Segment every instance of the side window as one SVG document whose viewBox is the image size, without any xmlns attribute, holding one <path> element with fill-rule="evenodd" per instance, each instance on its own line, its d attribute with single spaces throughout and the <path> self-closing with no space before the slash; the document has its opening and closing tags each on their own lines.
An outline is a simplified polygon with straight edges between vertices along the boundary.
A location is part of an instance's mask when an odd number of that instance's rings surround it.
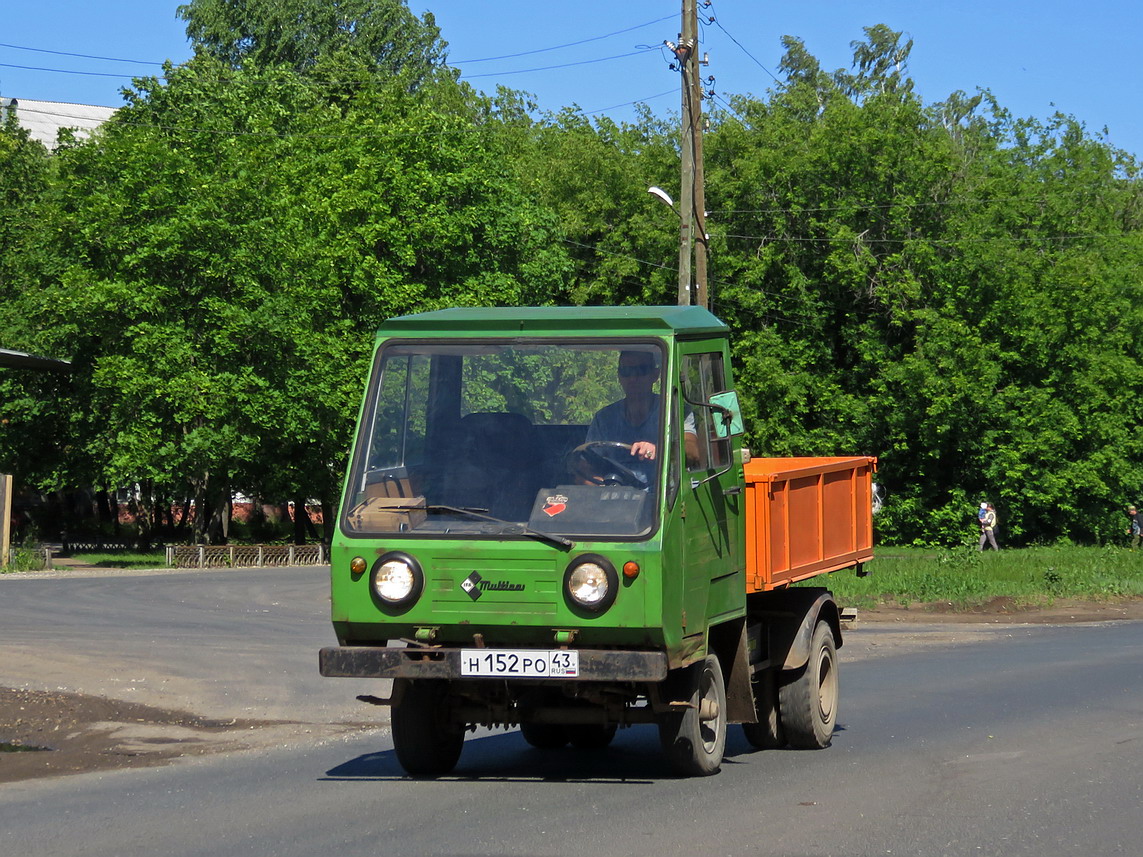
<svg viewBox="0 0 1143 857">
<path fill-rule="evenodd" d="M 387 469 L 418 463 L 423 459 L 426 422 L 425 405 L 428 399 L 429 373 L 428 359 L 419 356 L 395 355 L 387 358 L 384 365 L 368 450 L 367 471 Z"/>
<path fill-rule="evenodd" d="M 668 509 L 673 508 L 681 483 L 678 442 L 670 444 L 667 460 L 668 473 L 667 480 L 666 504 Z M 672 438 L 678 438 L 680 426 L 677 408 L 672 411 L 670 433 Z"/>
<path fill-rule="evenodd" d="M 725 391 L 725 376 L 722 353 L 718 352 L 684 355 L 682 370 L 683 405 L 685 414 L 684 439 L 688 446 L 687 465 L 690 472 L 703 471 L 725 467 L 730 462 L 730 440 L 716 438 L 713 423 L 713 413 L 709 407 L 702 407 L 713 394 Z M 692 427 L 694 438 L 686 438 Z M 697 442 L 697 456 L 693 455 L 693 447 Z"/>
</svg>

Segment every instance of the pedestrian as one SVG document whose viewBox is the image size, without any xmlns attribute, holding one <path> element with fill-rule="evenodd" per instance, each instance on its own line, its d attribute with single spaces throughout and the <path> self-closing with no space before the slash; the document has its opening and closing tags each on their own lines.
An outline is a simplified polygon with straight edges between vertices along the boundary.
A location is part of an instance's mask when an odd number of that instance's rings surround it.
<svg viewBox="0 0 1143 857">
<path fill-rule="evenodd" d="M 1131 549 L 1135 550 L 1139 547 L 1140 541 L 1143 536 L 1143 521 L 1141 521 L 1136 508 L 1133 504 L 1127 507 L 1127 513 L 1129 524 L 1126 533 L 1132 537 Z"/>
<path fill-rule="evenodd" d="M 980 537 L 978 550 L 983 551 L 987 542 L 995 550 L 999 550 L 995 535 L 995 531 L 997 523 L 997 518 L 994 506 L 990 503 L 984 503 L 984 515 L 980 520 L 981 533 Z"/>
</svg>

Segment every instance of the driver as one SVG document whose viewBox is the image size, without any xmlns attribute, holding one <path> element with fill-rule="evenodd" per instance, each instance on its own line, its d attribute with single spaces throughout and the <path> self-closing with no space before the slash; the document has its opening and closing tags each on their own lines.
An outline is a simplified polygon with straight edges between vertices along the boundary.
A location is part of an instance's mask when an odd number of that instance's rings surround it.
<svg viewBox="0 0 1143 857">
<path fill-rule="evenodd" d="M 654 474 L 660 418 L 661 395 L 653 392 L 653 387 L 659 376 L 659 367 L 656 353 L 646 351 L 620 351 L 618 365 L 618 380 L 625 398 L 599 409 L 589 426 L 585 442 L 611 441 L 631 445 L 629 455 L 620 449 L 608 453 L 642 478 L 646 484 L 650 484 Z M 698 461 L 698 443 L 694 413 L 687 412 L 684 422 L 684 435 L 687 461 Z"/>
</svg>

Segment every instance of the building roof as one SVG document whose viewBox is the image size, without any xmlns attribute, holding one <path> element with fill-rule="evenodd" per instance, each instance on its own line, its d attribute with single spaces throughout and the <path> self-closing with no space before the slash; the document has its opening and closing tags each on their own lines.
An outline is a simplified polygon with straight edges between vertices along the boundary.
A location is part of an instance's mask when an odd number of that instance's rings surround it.
<svg viewBox="0 0 1143 857">
<path fill-rule="evenodd" d="M 15 368 L 28 368 L 44 370 L 65 371 L 70 371 L 71 367 L 70 361 L 38 356 L 16 351 L 0 348 L 0 367 Z"/>
<path fill-rule="evenodd" d="M 111 107 L 34 100 L 20 98 L 1 98 L 0 109 L 10 110 L 14 109 L 18 123 L 30 133 L 31 137 L 49 148 L 56 148 L 59 130 L 63 128 L 76 128 L 80 136 L 85 136 L 112 116 L 117 110 Z"/>
</svg>

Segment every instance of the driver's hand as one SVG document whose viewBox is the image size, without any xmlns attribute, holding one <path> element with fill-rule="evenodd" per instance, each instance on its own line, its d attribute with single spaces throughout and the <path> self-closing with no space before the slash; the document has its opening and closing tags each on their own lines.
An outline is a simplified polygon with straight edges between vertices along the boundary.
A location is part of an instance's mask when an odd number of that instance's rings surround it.
<svg viewBox="0 0 1143 857">
<path fill-rule="evenodd" d="M 656 448 L 654 444 L 646 441 L 640 441 L 633 444 L 631 450 L 631 455 L 637 458 L 645 460 L 654 460 L 656 453 Z"/>
</svg>

